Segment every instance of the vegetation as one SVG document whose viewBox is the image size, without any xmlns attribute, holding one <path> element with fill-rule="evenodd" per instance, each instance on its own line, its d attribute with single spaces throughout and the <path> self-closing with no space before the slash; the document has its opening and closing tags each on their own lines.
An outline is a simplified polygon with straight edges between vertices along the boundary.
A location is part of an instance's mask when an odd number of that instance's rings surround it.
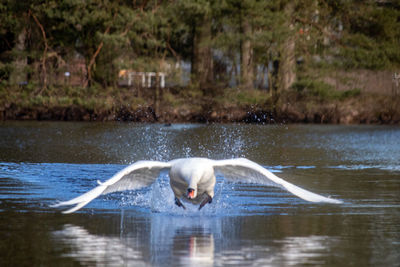
<svg viewBox="0 0 400 267">
<path fill-rule="evenodd" d="M 205 111 L 212 105 L 222 109 L 230 107 L 246 108 L 258 106 L 262 109 L 276 111 L 284 99 L 295 101 L 341 101 L 360 96 L 362 90 L 356 87 L 339 92 L 324 80 L 335 69 L 350 71 L 357 69 L 382 70 L 397 70 L 400 66 L 400 3 L 394 0 L 323 0 L 268 0 L 225 0 L 221 1 L 197 0 L 148 1 L 102 0 L 79 1 L 33 0 L 22 1 L 0 0 L 0 111 L 5 112 L 12 107 L 19 109 L 45 107 L 49 109 L 77 106 L 93 113 L 116 114 L 123 109 L 135 110 L 140 107 L 150 107 L 158 114 L 169 105 L 171 109 L 192 104 L 193 109 Z M 118 74 L 121 69 L 129 69 L 142 72 L 166 72 L 169 89 L 162 92 L 155 88 L 151 94 L 118 87 Z M 184 66 L 190 66 L 190 74 L 185 74 Z"/>
</svg>

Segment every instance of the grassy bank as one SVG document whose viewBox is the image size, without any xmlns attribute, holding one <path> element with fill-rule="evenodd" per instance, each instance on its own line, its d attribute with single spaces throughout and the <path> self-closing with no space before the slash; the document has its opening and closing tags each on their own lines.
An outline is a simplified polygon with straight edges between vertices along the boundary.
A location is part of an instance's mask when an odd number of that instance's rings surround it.
<svg viewBox="0 0 400 267">
<path fill-rule="evenodd" d="M 323 83 L 303 80 L 295 84 L 291 90 L 280 94 L 272 93 L 262 90 L 216 89 L 206 94 L 201 90 L 193 88 L 172 88 L 164 89 L 156 94 L 154 89 L 147 89 L 139 92 L 129 88 L 107 88 L 95 87 L 87 88 L 65 87 L 56 87 L 40 90 L 34 87 L 3 87 L 0 91 L 0 120 L 57 120 L 80 121 L 114 121 L 159 122 L 165 123 L 182 122 L 220 122 L 291 123 L 328 123 L 351 124 L 365 123 L 384 124 L 396 124 L 400 122 L 400 96 L 387 95 L 362 91 L 358 89 L 343 91 L 338 91 Z"/>
</svg>

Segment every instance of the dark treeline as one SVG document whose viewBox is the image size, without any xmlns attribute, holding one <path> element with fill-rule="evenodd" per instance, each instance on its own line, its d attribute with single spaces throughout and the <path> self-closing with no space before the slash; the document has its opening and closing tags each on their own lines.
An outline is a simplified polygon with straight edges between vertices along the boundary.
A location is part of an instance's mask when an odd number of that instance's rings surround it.
<svg viewBox="0 0 400 267">
<path fill-rule="evenodd" d="M 191 63 L 191 82 L 205 89 L 217 83 L 225 84 L 234 79 L 242 88 L 251 88 L 259 86 L 256 82 L 260 73 L 270 75 L 269 86 L 279 90 L 288 89 L 298 78 L 297 64 L 300 60 L 303 64 L 324 63 L 336 64 L 344 68 L 387 68 L 400 63 L 400 25 L 399 20 L 400 8 L 399 1 L 382 0 L 368 1 L 349 0 L 335 1 L 301 0 L 295 1 L 273 0 L 269 1 L 243 0 L 210 1 L 202 0 L 154 1 L 106 1 L 102 0 L 34 1 L 0 0 L 0 54 L 1 58 L 0 77 L 2 83 L 35 82 L 46 88 L 57 73 L 65 69 L 77 58 L 82 57 L 86 76 L 81 85 L 83 88 L 95 82 L 105 86 L 114 85 L 120 68 L 153 71 L 163 68 L 162 62 L 186 60 Z"/>
<path fill-rule="evenodd" d="M 0 86 L 7 89 L 7 95 L 15 88 L 23 86 L 33 95 L 50 94 L 51 89 L 61 84 L 78 87 L 84 90 L 116 87 L 120 70 L 127 69 L 138 71 L 166 72 L 169 84 L 182 85 L 182 73 L 186 67 L 188 73 L 185 86 L 201 89 L 202 93 L 214 92 L 218 88 L 235 87 L 241 89 L 265 88 L 270 92 L 282 92 L 291 88 L 304 89 L 315 76 L 316 71 L 324 69 L 347 69 L 394 70 L 400 66 L 400 2 L 396 0 L 272 0 L 268 1 L 248 0 L 228 0 L 216 1 L 202 0 L 136 1 L 78 0 L 48 1 L 28 0 L 24 1 L 0 0 Z"/>
</svg>

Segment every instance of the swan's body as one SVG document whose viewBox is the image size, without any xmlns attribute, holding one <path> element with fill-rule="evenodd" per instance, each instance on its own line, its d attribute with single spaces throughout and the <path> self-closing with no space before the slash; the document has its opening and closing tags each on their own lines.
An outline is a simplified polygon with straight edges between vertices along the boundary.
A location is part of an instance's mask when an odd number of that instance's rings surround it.
<svg viewBox="0 0 400 267">
<path fill-rule="evenodd" d="M 342 201 L 322 196 L 303 189 L 280 178 L 256 163 L 243 158 L 222 160 L 213 160 L 205 158 L 186 158 L 182 159 L 178 159 L 167 162 L 153 161 L 139 161 L 125 168 L 103 183 L 99 182 L 98 186 L 84 194 L 68 201 L 57 203 L 54 207 L 63 206 L 77 205 L 63 213 L 71 213 L 81 208 L 100 195 L 119 191 L 139 189 L 150 185 L 156 180 L 162 170 L 169 170 L 170 185 L 175 196 L 175 203 L 179 206 L 185 208 L 180 199 L 196 204 L 200 204 L 200 209 L 206 204 L 211 202 L 214 196 L 214 188 L 216 181 L 215 172 L 221 173 L 227 181 L 255 183 L 280 187 L 303 199 L 311 202 L 342 203 Z"/>
<path fill-rule="evenodd" d="M 179 159 L 172 162 L 169 174 L 171 187 L 174 193 L 177 205 L 184 207 L 180 202 L 180 198 L 183 198 L 195 204 L 201 203 L 200 208 L 204 206 L 206 203 L 211 201 L 214 196 L 214 188 L 216 181 L 213 165 L 211 164 L 209 159 L 199 158 L 190 158 L 186 159 Z M 190 190 L 193 193 L 188 194 Z"/>
</svg>

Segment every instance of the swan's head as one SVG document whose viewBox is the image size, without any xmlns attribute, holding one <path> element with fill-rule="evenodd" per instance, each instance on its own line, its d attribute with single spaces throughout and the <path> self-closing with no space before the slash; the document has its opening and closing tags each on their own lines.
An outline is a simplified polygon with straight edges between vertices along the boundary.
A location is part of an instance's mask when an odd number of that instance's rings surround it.
<svg viewBox="0 0 400 267">
<path fill-rule="evenodd" d="M 187 195 L 185 196 L 189 199 L 195 199 L 197 196 L 197 190 L 193 188 L 189 187 L 187 190 Z"/>
<path fill-rule="evenodd" d="M 196 172 L 194 172 L 190 177 L 189 182 L 188 180 L 188 185 L 187 189 L 186 194 L 187 199 L 194 199 L 197 197 L 198 193 L 198 184 L 202 176 L 202 173 Z"/>
</svg>

